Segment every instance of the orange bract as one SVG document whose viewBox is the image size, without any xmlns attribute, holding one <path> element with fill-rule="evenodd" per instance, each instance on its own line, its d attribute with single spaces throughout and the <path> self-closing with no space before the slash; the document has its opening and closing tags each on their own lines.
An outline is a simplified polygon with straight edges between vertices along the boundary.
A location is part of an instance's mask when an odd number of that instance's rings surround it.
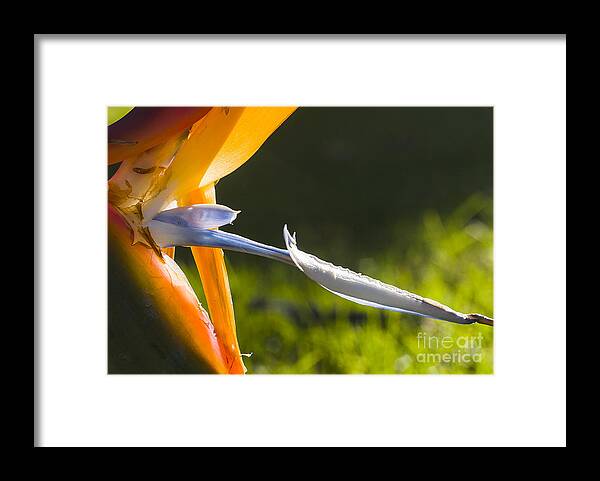
<svg viewBox="0 0 600 481">
<path fill-rule="evenodd" d="M 230 373 L 243 374 L 245 370 L 237 339 L 233 303 L 222 249 L 199 247 L 191 247 L 192 253 L 197 266 L 215 330 L 225 352 L 230 366 Z M 197 189 L 186 196 L 180 204 L 187 205 L 203 203 L 216 203 L 214 185 L 203 190 Z"/>
<path fill-rule="evenodd" d="M 189 137 L 180 148 L 171 166 L 171 180 L 163 197 L 156 202 L 163 202 L 182 197 L 195 188 L 210 185 L 235 170 L 249 159 L 286 118 L 294 111 L 296 107 L 245 107 L 219 108 L 215 107 L 209 113 L 193 126 Z"/>
<path fill-rule="evenodd" d="M 138 337 L 133 340 L 132 352 L 144 351 L 144 357 L 154 354 L 158 345 L 169 346 L 156 363 L 158 372 L 179 372 L 179 368 L 186 372 L 192 367 L 192 372 L 205 372 L 226 373 L 230 371 L 229 361 L 223 352 L 207 313 L 201 306 L 186 277 L 174 261 L 165 255 L 162 260 L 152 249 L 140 244 L 131 245 L 131 229 L 125 220 L 115 208 L 109 205 L 108 212 L 109 238 L 109 259 L 112 263 L 111 283 L 115 283 L 124 278 L 120 286 L 128 292 L 113 289 L 109 306 L 133 305 L 128 311 L 133 316 L 122 316 L 112 321 L 121 323 L 128 322 L 131 329 L 137 329 Z M 132 362 L 135 366 L 136 359 L 126 351 L 115 353 L 115 357 L 133 357 Z M 141 305 L 142 311 L 136 324 L 127 319 L 136 315 Z M 122 327 L 116 324 L 115 329 Z"/>
<path fill-rule="evenodd" d="M 108 165 L 113 164 L 138 155 L 155 146 L 184 131 L 204 116 L 210 111 L 210 107 L 136 107 L 124 117 L 108 127 Z"/>
<path fill-rule="evenodd" d="M 212 184 L 235 170 L 248 160 L 274 131 L 293 113 L 296 107 L 244 107 L 234 127 L 217 154 L 211 162 L 200 182 L 200 187 Z"/>
</svg>

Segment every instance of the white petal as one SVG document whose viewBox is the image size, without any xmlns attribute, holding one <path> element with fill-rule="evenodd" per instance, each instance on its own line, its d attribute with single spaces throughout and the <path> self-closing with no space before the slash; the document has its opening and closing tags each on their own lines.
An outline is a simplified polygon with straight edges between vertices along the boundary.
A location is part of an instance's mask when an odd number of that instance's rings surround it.
<svg viewBox="0 0 600 481">
<path fill-rule="evenodd" d="M 288 251 L 297 267 L 311 279 L 329 291 L 345 299 L 364 305 L 389 310 L 409 313 L 462 324 L 468 324 L 475 321 L 465 314 L 459 313 L 441 304 L 358 273 L 322 260 L 297 248 L 295 236 L 293 238 L 285 225 L 284 230 L 284 237 Z"/>
<path fill-rule="evenodd" d="M 154 241 L 159 247 L 188 246 L 194 245 L 191 241 L 191 232 L 193 229 L 181 227 L 175 224 L 153 220 L 152 220 L 146 224 Z"/>
<path fill-rule="evenodd" d="M 239 212 L 222 205 L 214 204 L 197 204 L 189 206 L 179 207 L 172 209 L 162 211 L 153 218 L 152 220 L 185 227 L 204 228 L 202 229 L 216 228 L 233 222 Z"/>
</svg>

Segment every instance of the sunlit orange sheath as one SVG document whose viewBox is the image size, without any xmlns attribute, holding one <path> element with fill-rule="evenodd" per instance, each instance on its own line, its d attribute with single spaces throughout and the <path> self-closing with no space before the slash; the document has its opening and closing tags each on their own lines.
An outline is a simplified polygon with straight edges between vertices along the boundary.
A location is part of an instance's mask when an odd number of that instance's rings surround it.
<svg viewBox="0 0 600 481">
<path fill-rule="evenodd" d="M 152 250 L 141 244 L 132 245 L 132 232 L 126 221 L 116 209 L 109 205 L 108 212 L 109 305 L 108 346 L 108 373 L 228 373 L 230 362 L 223 353 L 208 315 L 201 306 L 192 288 L 183 273 L 174 261 L 166 256 L 162 259 Z"/>
</svg>

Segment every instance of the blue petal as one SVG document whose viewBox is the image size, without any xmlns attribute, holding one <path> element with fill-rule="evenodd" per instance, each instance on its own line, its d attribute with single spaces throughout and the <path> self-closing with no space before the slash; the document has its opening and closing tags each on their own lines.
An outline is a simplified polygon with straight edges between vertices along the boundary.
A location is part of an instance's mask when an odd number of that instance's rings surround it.
<svg viewBox="0 0 600 481">
<path fill-rule="evenodd" d="M 240 252 L 264 257 L 291 265 L 295 265 L 286 249 L 281 249 L 264 244 L 227 232 L 215 230 L 200 229 L 193 227 L 184 227 L 154 220 L 147 224 L 154 240 L 160 247 L 185 246 L 191 247 L 196 246 L 200 246 L 218 248 Z"/>
<path fill-rule="evenodd" d="M 195 205 L 180 207 L 163 211 L 156 215 L 152 220 L 184 227 L 191 227 L 207 229 L 219 227 L 233 222 L 240 211 L 236 211 L 222 205 L 214 204 L 195 204 Z"/>
</svg>

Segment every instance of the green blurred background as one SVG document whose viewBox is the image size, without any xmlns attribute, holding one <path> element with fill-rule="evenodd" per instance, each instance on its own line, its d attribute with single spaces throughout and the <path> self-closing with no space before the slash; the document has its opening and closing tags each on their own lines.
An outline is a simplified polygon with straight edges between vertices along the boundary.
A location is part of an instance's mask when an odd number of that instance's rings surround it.
<svg viewBox="0 0 600 481">
<path fill-rule="evenodd" d="M 217 184 L 218 202 L 243 211 L 234 224 L 223 229 L 283 248 L 282 228 L 285 223 L 297 234 L 299 247 L 322 258 L 436 300 L 463 312 L 479 312 L 493 317 L 493 108 L 336 108 L 310 107 L 298 109 L 246 164 Z M 241 352 L 253 354 L 244 361 L 250 373 L 493 373 L 493 329 L 486 326 L 464 326 L 359 306 L 325 291 L 295 269 L 260 258 L 230 252 L 226 254 L 234 303 Z M 206 304 L 189 248 L 176 248 L 176 259 L 183 268 L 202 302 Z M 434 340 L 428 346 L 419 341 L 419 333 Z M 450 354 L 449 362 L 426 354 Z M 476 358 L 469 361 L 455 355 L 468 352 Z M 449 338 L 453 347 L 443 348 L 442 339 Z M 464 348 L 466 341 L 476 339 L 475 346 Z"/>
</svg>

